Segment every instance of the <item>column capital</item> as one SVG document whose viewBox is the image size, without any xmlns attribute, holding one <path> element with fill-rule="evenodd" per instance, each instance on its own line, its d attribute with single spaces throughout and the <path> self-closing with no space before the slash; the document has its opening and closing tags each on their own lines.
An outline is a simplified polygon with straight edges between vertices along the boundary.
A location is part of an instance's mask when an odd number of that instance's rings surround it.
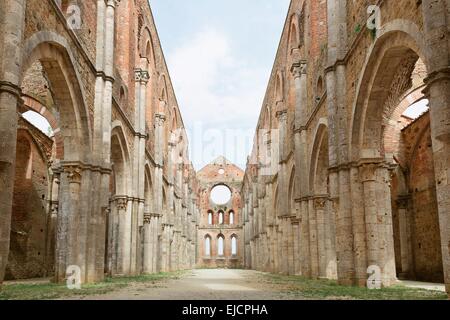
<svg viewBox="0 0 450 320">
<path fill-rule="evenodd" d="M 307 64 L 306 60 L 299 60 L 301 61 L 294 62 L 292 65 L 290 70 L 294 78 L 298 78 L 307 73 Z"/>
<path fill-rule="evenodd" d="M 313 199 L 313 201 L 314 209 L 319 210 L 323 210 L 325 207 L 328 200 L 326 197 L 317 197 Z"/>
<path fill-rule="evenodd" d="M 400 196 L 396 199 L 396 203 L 398 207 L 398 208 L 403 209 L 407 209 L 409 206 L 410 202 L 412 198 L 411 195 L 403 195 L 405 196 Z"/>
<path fill-rule="evenodd" d="M 447 82 L 450 78 L 450 67 L 446 67 L 432 72 L 423 80 L 426 85 L 422 92 L 428 99 L 430 95 L 429 91 L 431 85 L 435 83 L 443 80 L 447 80 Z"/>
<path fill-rule="evenodd" d="M 149 72 L 145 70 L 143 70 L 139 68 L 135 68 L 134 73 L 135 71 L 135 81 L 143 84 L 147 84 L 150 78 Z"/>
<path fill-rule="evenodd" d="M 19 99 L 21 99 L 22 91 L 21 87 L 17 85 L 10 82 L 2 81 L 0 81 L 0 93 L 5 92 L 7 92 L 15 96 Z"/>
<path fill-rule="evenodd" d="M 114 8 L 119 5 L 121 0 L 105 0 L 105 2 L 106 6 L 110 6 L 110 7 Z"/>
<path fill-rule="evenodd" d="M 125 210 L 127 209 L 128 199 L 125 197 L 118 197 L 114 199 L 116 207 L 119 210 Z"/>
<path fill-rule="evenodd" d="M 78 166 L 74 165 L 68 165 L 63 168 L 64 171 L 67 175 L 67 177 L 69 181 L 69 183 L 74 183 L 81 184 L 81 180 L 82 176 L 81 174 L 82 172 L 82 168 Z"/>
<path fill-rule="evenodd" d="M 155 122 L 157 126 L 163 126 L 165 121 L 166 121 L 166 117 L 165 114 L 161 113 L 155 113 Z"/>
</svg>

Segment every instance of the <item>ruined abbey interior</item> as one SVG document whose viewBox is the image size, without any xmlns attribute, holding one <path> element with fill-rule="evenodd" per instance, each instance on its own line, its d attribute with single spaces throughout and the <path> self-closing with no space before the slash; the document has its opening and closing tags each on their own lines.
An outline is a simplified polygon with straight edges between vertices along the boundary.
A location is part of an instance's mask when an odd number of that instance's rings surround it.
<svg viewBox="0 0 450 320">
<path fill-rule="evenodd" d="M 397 279 L 444 283 L 450 295 L 450 0 L 349 1 L 333 0 L 292 0 L 260 113 L 252 151 L 243 171 L 221 156 L 197 172 L 189 159 L 187 136 L 148 0 L 0 0 L 0 284 L 3 280 L 51 277 L 57 282 L 64 282 L 71 265 L 80 267 L 82 284 L 101 281 L 107 276 L 132 275 L 196 268 L 242 268 L 309 277 L 334 279 L 345 285 L 365 286 L 372 270 L 379 270 L 383 287 L 393 285 Z M 25 116 L 35 112 L 51 124 L 48 132 L 39 131 Z M 212 191 L 219 186 L 229 191 L 229 200 L 213 202 Z M 427 106 L 420 115 L 412 116 L 407 111 L 419 105 Z M 78 6 L 79 22 L 68 8 L 75 1 Z M 371 4 L 379 8 L 367 11 Z"/>
</svg>

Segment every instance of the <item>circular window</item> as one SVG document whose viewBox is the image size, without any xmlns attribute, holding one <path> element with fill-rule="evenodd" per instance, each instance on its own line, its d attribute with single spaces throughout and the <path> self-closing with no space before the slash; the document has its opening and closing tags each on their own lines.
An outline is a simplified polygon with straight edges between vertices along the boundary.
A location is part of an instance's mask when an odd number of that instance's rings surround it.
<svg viewBox="0 0 450 320">
<path fill-rule="evenodd" d="M 225 170 L 221 168 L 221 169 L 218 170 L 218 172 L 221 176 L 222 175 L 225 173 Z"/>
<path fill-rule="evenodd" d="M 211 199 L 215 204 L 222 205 L 228 203 L 231 198 L 231 191 L 227 186 L 223 185 L 218 185 L 211 190 Z"/>
</svg>

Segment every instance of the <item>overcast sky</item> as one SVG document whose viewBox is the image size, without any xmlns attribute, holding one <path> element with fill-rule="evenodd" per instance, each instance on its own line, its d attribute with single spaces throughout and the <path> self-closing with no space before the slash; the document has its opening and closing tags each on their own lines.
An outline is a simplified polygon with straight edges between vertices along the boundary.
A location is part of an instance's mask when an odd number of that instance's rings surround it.
<svg viewBox="0 0 450 320">
<path fill-rule="evenodd" d="M 247 157 L 251 151 L 256 125 L 289 6 L 290 0 L 150 0 L 156 24 L 185 126 L 189 136 L 190 148 L 190 157 L 197 171 L 221 155 L 244 169 Z M 24 115 L 47 134 L 48 122 L 37 114 Z M 405 113 L 414 118 L 426 109 L 424 100 Z"/>
<path fill-rule="evenodd" d="M 243 168 L 251 149 L 253 136 L 284 23 L 291 0 L 150 0 L 156 24 L 185 126 L 188 132 L 190 143 L 190 155 L 197 171 L 221 154 Z"/>
</svg>

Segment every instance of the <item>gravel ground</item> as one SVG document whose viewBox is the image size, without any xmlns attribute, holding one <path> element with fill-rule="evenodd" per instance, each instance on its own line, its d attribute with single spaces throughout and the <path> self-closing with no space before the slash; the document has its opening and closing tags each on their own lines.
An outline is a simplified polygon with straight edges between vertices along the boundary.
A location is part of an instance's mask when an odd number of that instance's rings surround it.
<svg viewBox="0 0 450 320">
<path fill-rule="evenodd" d="M 178 279 L 159 282 L 154 284 L 148 283 L 141 283 L 131 284 L 128 287 L 102 295 L 76 297 L 73 299 L 94 300 L 131 300 L 135 299 L 144 300 L 250 300 L 280 300 L 293 299 L 293 297 L 279 291 L 276 287 L 269 284 L 260 282 L 262 273 L 256 271 L 246 270 L 216 269 L 199 269 L 189 271 Z M 299 299 L 298 295 L 294 299 Z"/>
</svg>

